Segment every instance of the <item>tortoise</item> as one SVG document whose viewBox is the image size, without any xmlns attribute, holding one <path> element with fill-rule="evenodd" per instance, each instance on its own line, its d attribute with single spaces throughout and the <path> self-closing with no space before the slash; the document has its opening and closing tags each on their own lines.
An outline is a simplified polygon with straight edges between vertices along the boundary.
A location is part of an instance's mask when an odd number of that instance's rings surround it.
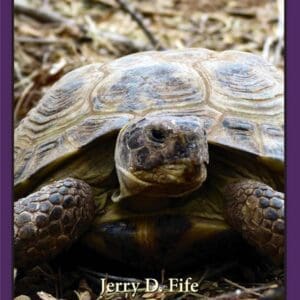
<svg viewBox="0 0 300 300">
<path fill-rule="evenodd" d="M 130 264 L 153 266 L 175 266 L 179 260 L 197 261 L 197 255 L 204 258 L 224 240 L 229 243 L 233 233 L 241 237 L 266 257 L 279 264 L 283 263 L 284 249 L 284 128 L 283 82 L 281 72 L 257 55 L 231 50 L 220 52 L 204 49 L 186 49 L 182 50 L 152 51 L 129 55 L 104 64 L 92 64 L 78 68 L 63 76 L 42 98 L 15 129 L 15 176 L 14 231 L 15 263 L 18 267 L 33 265 L 53 258 L 80 237 L 85 244 L 107 257 Z"/>
</svg>

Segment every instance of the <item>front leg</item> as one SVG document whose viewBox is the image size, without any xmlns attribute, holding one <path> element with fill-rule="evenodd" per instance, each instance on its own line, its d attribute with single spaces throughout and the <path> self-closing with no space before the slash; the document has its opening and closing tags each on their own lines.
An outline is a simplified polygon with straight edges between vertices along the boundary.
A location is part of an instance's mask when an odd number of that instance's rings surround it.
<svg viewBox="0 0 300 300">
<path fill-rule="evenodd" d="M 250 180 L 242 179 L 238 181 L 227 185 L 224 190 L 224 194 L 226 201 L 226 207 L 225 211 L 228 222 L 235 230 L 239 231 L 242 235 L 250 244 L 254 246 L 262 253 L 270 257 L 275 262 L 281 264 L 284 258 L 284 230 L 285 226 L 284 217 L 284 194 L 274 190 L 269 186 L 260 182 Z"/>
<path fill-rule="evenodd" d="M 92 220 L 95 212 L 91 188 L 88 184 L 80 180 L 71 178 L 67 178 L 52 183 L 35 192 L 24 198 L 20 199 L 14 203 L 14 241 L 15 263 L 16 267 L 24 267 L 34 265 L 52 258 L 63 250 L 69 247 L 81 234 L 87 227 Z"/>
</svg>

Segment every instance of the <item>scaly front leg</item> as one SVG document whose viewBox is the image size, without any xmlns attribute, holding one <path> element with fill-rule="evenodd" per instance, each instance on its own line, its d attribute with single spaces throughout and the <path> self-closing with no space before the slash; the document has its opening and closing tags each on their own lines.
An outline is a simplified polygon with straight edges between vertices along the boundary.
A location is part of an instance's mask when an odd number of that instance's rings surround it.
<svg viewBox="0 0 300 300">
<path fill-rule="evenodd" d="M 93 218 L 95 211 L 91 188 L 88 184 L 80 180 L 71 178 L 66 178 L 45 186 L 40 190 L 24 198 L 20 199 L 14 203 L 14 240 L 15 262 L 16 267 L 24 267 L 36 264 L 47 260 L 53 257 L 68 247 L 77 239 L 90 223 Z"/>
<path fill-rule="evenodd" d="M 238 181 L 227 185 L 224 190 L 224 195 L 226 199 L 226 216 L 229 223 L 233 228 L 240 232 L 245 239 L 252 245 L 256 247 L 260 252 L 270 257 L 275 262 L 281 264 L 284 258 L 284 230 L 285 226 L 284 215 L 284 194 L 274 190 L 269 186 L 257 181 L 242 179 Z"/>
</svg>

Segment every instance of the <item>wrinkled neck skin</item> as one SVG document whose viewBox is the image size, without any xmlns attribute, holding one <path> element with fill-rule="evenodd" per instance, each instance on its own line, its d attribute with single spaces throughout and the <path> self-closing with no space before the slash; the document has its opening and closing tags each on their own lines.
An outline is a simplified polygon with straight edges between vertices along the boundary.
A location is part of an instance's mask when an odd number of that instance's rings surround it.
<svg viewBox="0 0 300 300">
<path fill-rule="evenodd" d="M 124 178 L 121 183 L 119 188 L 112 196 L 113 202 L 119 202 L 124 207 L 134 211 L 143 212 L 155 211 L 163 209 L 168 207 L 172 207 L 175 201 L 179 203 L 180 199 L 190 194 L 194 191 L 198 189 L 203 183 L 186 186 L 182 193 L 178 188 L 175 195 L 174 193 L 172 184 L 169 186 L 165 184 L 162 187 L 158 184 L 156 185 L 139 180 L 130 173 L 123 169 L 118 171 L 120 175 L 121 171 Z M 123 191 L 121 196 L 120 191 Z M 204 175 L 206 177 L 206 171 Z M 155 190 L 155 193 L 152 191 Z"/>
<path fill-rule="evenodd" d="M 178 198 L 189 194 L 199 188 L 205 180 L 207 175 L 206 166 L 208 163 L 208 146 L 205 131 L 203 127 L 203 123 L 198 118 L 190 117 L 169 116 L 150 116 L 135 120 L 120 131 L 116 144 L 115 157 L 116 169 L 120 186 L 120 190 L 114 194 L 112 200 L 115 202 L 122 202 L 133 203 L 134 208 L 141 206 L 141 209 L 154 206 L 161 207 L 164 198 L 168 205 L 170 199 Z"/>
</svg>

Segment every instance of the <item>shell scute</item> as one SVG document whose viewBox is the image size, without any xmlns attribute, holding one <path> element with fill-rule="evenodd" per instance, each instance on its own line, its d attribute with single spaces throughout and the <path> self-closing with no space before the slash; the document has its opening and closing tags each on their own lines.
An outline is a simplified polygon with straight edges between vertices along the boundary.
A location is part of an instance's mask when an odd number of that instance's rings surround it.
<svg viewBox="0 0 300 300">
<path fill-rule="evenodd" d="M 206 75 L 211 86 L 211 96 L 209 100 L 211 104 L 218 109 L 236 114 L 242 114 L 262 117 L 263 115 L 271 117 L 282 114 L 283 108 L 283 99 L 282 78 L 275 69 L 266 62 L 255 55 L 246 53 L 242 53 L 234 51 L 227 51 L 212 59 L 202 63 L 203 68 L 202 70 Z"/>
<path fill-rule="evenodd" d="M 219 82 L 223 92 L 226 91 L 231 94 L 237 97 L 245 98 L 253 100 L 258 99 L 262 97 L 260 91 L 265 89 L 273 85 L 272 81 L 266 77 L 259 76 L 253 72 L 253 68 L 249 65 L 244 63 L 232 63 L 228 62 L 215 69 L 216 77 Z"/>
<path fill-rule="evenodd" d="M 121 115 L 119 116 L 115 116 L 105 117 L 95 116 L 89 117 L 85 119 L 77 125 L 67 130 L 65 135 L 68 140 L 75 148 L 79 149 L 98 139 L 100 137 L 118 132 L 125 124 L 129 122 L 132 117 L 131 115 Z"/>
<path fill-rule="evenodd" d="M 137 111 L 141 112 L 152 108 L 169 107 L 176 105 L 194 104 L 203 102 L 205 98 L 206 88 L 200 76 L 192 69 L 184 65 L 176 63 L 158 63 L 154 60 L 152 64 L 138 65 L 129 69 L 120 70 L 113 73 L 103 80 L 94 91 L 92 96 L 93 102 L 93 109 L 96 111 L 105 111 L 126 112 Z"/>
<path fill-rule="evenodd" d="M 79 68 L 67 74 L 52 87 L 42 98 L 36 107 L 31 110 L 28 115 L 19 125 L 16 129 L 14 138 L 15 144 L 15 149 L 19 149 L 17 157 L 15 161 L 15 182 L 16 184 L 30 177 L 37 172 L 57 160 L 77 150 L 72 147 L 63 137 L 63 133 L 75 123 L 86 115 L 90 113 L 90 105 L 88 99 L 94 85 L 98 83 L 103 74 L 99 69 L 100 64 L 95 64 Z M 21 152 L 30 153 L 30 159 L 27 158 Z"/>
<path fill-rule="evenodd" d="M 272 124 L 261 124 L 260 129 L 260 133 L 261 131 L 262 139 L 261 137 L 263 151 L 261 152 L 265 155 L 262 156 L 270 157 L 280 161 L 283 161 L 284 157 L 284 130 L 281 128 Z"/>
<path fill-rule="evenodd" d="M 46 140 L 40 144 L 37 145 L 32 154 L 30 161 L 26 167 L 26 173 L 21 174 L 21 175 L 16 182 L 20 181 L 24 178 L 29 177 L 39 171 L 48 166 L 59 158 L 63 157 L 68 153 L 76 149 L 72 149 L 71 145 L 67 142 L 63 136 L 56 136 Z"/>
<path fill-rule="evenodd" d="M 223 127 L 218 127 L 210 134 L 208 138 L 210 142 L 221 145 L 228 146 L 228 147 L 238 149 L 256 154 L 260 154 L 260 147 L 259 138 L 257 135 L 257 128 L 255 123 L 250 121 L 239 118 L 233 117 L 225 117 L 221 123 Z"/>
<path fill-rule="evenodd" d="M 54 135 L 54 132 L 58 132 L 70 124 L 76 122 L 77 118 L 89 113 L 89 101 L 86 101 L 89 97 L 92 87 L 99 81 L 103 74 L 99 69 L 100 64 L 90 65 L 74 70 L 67 74 L 60 80 L 42 97 L 37 106 L 30 111 L 22 123 L 21 122 L 15 132 L 15 142 L 22 144 L 23 137 L 28 136 L 32 143 L 35 144 L 44 139 L 47 139 L 49 135 Z"/>
<path fill-rule="evenodd" d="M 19 181 L 22 175 L 28 167 L 33 156 L 33 149 L 23 149 L 15 146 L 14 151 L 14 178 L 15 182 Z"/>
</svg>

